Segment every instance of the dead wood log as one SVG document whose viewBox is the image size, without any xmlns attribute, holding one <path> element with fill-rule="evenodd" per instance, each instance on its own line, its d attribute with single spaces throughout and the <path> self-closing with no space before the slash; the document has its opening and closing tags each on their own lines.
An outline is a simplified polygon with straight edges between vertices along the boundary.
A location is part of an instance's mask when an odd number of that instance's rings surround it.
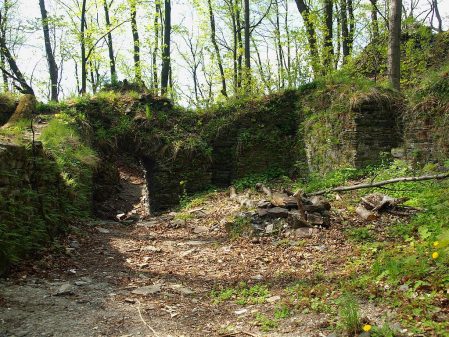
<svg viewBox="0 0 449 337">
<path fill-rule="evenodd" d="M 356 209 L 356 213 L 362 218 L 365 220 L 369 221 L 376 220 L 378 217 L 379 216 L 375 213 L 367 209 L 361 205 L 359 205 Z"/>
<path fill-rule="evenodd" d="M 301 216 L 302 220 L 306 221 L 306 215 L 303 203 L 302 201 L 303 193 L 301 190 L 299 190 L 292 196 L 296 199 L 298 210 Z"/>
<path fill-rule="evenodd" d="M 273 192 L 271 199 L 271 202 L 274 206 L 283 207 L 290 209 L 298 207 L 297 206 L 297 202 L 295 198 L 284 193 Z"/>
<path fill-rule="evenodd" d="M 235 201 L 239 203 L 242 206 L 249 208 L 253 208 L 255 207 L 255 203 L 254 201 L 250 199 L 249 191 L 247 191 L 245 195 L 238 195 L 234 186 L 231 186 L 230 189 L 230 199 Z"/>
<path fill-rule="evenodd" d="M 261 183 L 257 183 L 256 185 L 256 189 L 257 191 L 265 193 L 270 199 L 272 195 L 272 193 L 271 189 L 267 187 Z"/>
<path fill-rule="evenodd" d="M 234 186 L 231 186 L 230 189 L 230 199 L 236 199 L 237 195 L 236 190 Z"/>
<path fill-rule="evenodd" d="M 427 175 L 415 177 L 406 177 L 396 178 L 388 180 L 376 182 L 366 183 L 349 186 L 341 186 L 318 191 L 306 194 L 309 196 L 314 196 L 321 195 L 332 192 L 342 192 L 360 189 L 378 187 L 386 185 L 391 184 L 402 182 L 410 182 L 430 180 L 440 180 L 444 179 L 449 178 L 449 172 L 444 174 L 432 175 Z"/>
</svg>

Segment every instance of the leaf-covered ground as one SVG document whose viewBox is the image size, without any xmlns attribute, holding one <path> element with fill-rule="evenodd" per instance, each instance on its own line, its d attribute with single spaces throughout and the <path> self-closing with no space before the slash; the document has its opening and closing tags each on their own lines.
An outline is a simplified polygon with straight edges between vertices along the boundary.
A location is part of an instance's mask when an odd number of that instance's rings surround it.
<svg viewBox="0 0 449 337">
<path fill-rule="evenodd" d="M 413 267 L 403 276 L 404 261 L 401 254 L 413 255 L 409 247 L 414 244 L 412 239 L 404 240 L 402 235 L 413 233 L 406 225 L 411 219 L 385 214 L 378 220 L 366 224 L 354 215 L 355 192 L 333 201 L 332 224 L 329 230 L 322 229 L 310 236 L 289 238 L 272 236 L 255 239 L 244 235 L 229 224 L 241 212 L 240 205 L 230 200 L 225 190 L 209 193 L 184 203 L 181 210 L 128 225 L 112 222 L 95 221 L 78 227 L 60 248 L 60 254 L 51 253 L 39 262 L 16 271 L 10 279 L 2 281 L 0 289 L 0 335 L 9 336 L 317 336 L 351 336 L 363 333 L 363 328 L 370 329 L 371 336 L 447 336 L 448 302 L 444 279 L 440 284 L 433 284 L 430 277 L 439 270 L 438 261 L 429 256 L 436 247 L 429 247 L 415 263 L 427 273 L 422 275 Z M 139 185 L 142 181 L 131 175 L 121 175 L 131 183 Z M 418 235 L 431 240 L 431 228 L 426 232 L 418 228 Z M 397 249 L 397 261 L 387 255 Z M 264 198 L 253 191 L 253 198 Z M 384 256 L 391 259 L 380 265 Z"/>
</svg>

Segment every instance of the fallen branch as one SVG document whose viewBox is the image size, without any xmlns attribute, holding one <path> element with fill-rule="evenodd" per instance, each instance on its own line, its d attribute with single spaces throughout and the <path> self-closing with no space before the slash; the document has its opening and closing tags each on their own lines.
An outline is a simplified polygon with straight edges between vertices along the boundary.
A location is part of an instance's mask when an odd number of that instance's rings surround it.
<svg viewBox="0 0 449 337">
<path fill-rule="evenodd" d="M 155 337 L 159 337 L 155 330 L 147 323 L 143 317 L 143 316 L 140 309 L 141 305 L 141 303 L 138 299 L 137 301 L 138 305 L 137 309 L 141 320 L 148 329 L 153 333 Z"/>
<path fill-rule="evenodd" d="M 318 191 L 306 194 L 309 196 L 321 195 L 332 192 L 342 192 L 354 190 L 367 188 L 378 187 L 390 184 L 401 182 L 410 182 L 430 180 L 439 180 L 449 178 L 449 172 L 444 174 L 432 175 L 427 175 L 415 177 L 406 177 L 396 178 L 388 180 L 383 181 L 375 182 L 360 184 L 349 186 L 341 186 Z"/>
<path fill-rule="evenodd" d="M 221 337 L 226 337 L 239 336 L 237 335 L 241 334 L 253 337 L 257 337 L 259 336 L 246 331 L 238 331 L 240 332 L 227 333 L 218 335 Z"/>
</svg>

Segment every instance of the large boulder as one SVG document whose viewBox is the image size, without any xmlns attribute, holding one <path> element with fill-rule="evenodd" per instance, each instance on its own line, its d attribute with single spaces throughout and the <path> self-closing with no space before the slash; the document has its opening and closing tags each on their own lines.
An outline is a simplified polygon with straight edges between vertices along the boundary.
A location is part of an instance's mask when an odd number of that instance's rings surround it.
<svg viewBox="0 0 449 337">
<path fill-rule="evenodd" d="M 10 124 L 22 119 L 31 119 L 33 114 L 36 111 L 37 101 L 35 96 L 30 94 L 24 94 L 19 100 L 17 107 L 15 111 L 8 121 L 7 125 L 8 124 Z"/>
<path fill-rule="evenodd" d="M 0 126 L 1 126 L 8 122 L 8 121 L 13 114 L 17 106 L 17 102 L 16 102 L 15 98 L 10 95 L 6 94 L 0 94 Z"/>
</svg>

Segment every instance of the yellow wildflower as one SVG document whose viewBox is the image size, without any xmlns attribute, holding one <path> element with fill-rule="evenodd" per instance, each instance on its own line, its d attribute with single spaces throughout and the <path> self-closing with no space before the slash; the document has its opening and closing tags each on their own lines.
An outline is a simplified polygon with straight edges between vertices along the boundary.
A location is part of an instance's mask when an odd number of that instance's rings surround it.
<svg viewBox="0 0 449 337">
<path fill-rule="evenodd" d="M 362 327 L 364 328 L 362 328 L 364 332 L 369 332 L 372 328 L 372 326 L 368 324 L 367 324 Z"/>
<path fill-rule="evenodd" d="M 439 245 L 439 241 L 435 241 L 434 243 L 433 241 L 433 247 L 438 247 Z"/>
<path fill-rule="evenodd" d="M 432 254 L 432 258 L 435 259 L 437 259 L 439 257 L 439 253 L 437 252 L 433 252 Z"/>
</svg>

